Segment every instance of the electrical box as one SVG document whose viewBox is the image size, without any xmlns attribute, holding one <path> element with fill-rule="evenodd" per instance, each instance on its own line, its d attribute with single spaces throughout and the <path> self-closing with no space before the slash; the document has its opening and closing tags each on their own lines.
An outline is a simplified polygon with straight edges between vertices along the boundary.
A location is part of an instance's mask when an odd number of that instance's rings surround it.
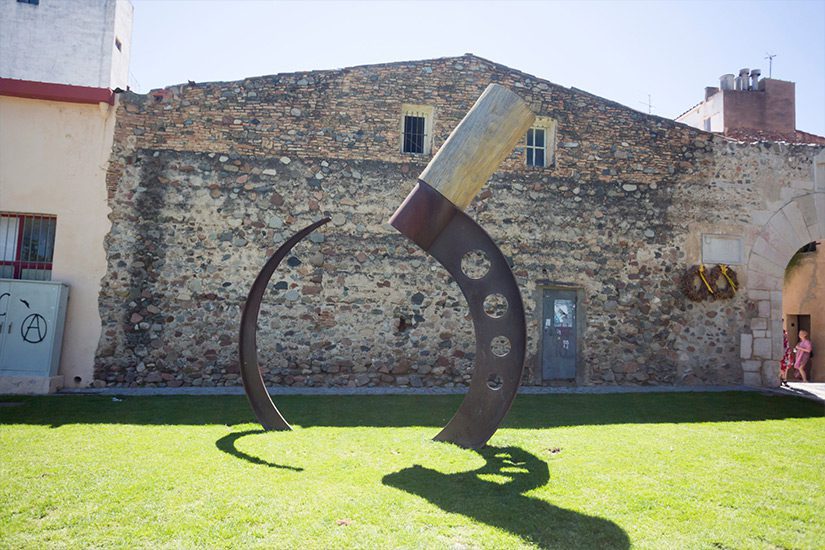
<svg viewBox="0 0 825 550">
<path fill-rule="evenodd" d="M 59 282 L 0 279 L 0 376 L 51 377 L 57 374 L 60 358 L 68 297 L 68 285 Z"/>
</svg>

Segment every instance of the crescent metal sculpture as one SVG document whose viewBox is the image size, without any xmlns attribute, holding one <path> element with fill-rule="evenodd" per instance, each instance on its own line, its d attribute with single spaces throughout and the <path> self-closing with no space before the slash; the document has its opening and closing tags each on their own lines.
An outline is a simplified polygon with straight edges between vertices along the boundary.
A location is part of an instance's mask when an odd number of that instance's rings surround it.
<svg viewBox="0 0 825 550">
<path fill-rule="evenodd" d="M 277 409 L 267 391 L 264 380 L 258 365 L 256 329 L 261 304 L 267 285 L 278 266 L 295 245 L 317 228 L 329 222 L 330 218 L 326 217 L 306 227 L 294 235 L 280 247 L 266 263 L 256 278 L 251 288 L 242 312 L 240 332 L 240 368 L 244 389 L 257 419 L 266 430 L 291 430 L 290 426 Z"/>
<path fill-rule="evenodd" d="M 505 257 L 489 235 L 463 211 L 500 164 L 510 153 L 535 120 L 535 115 L 521 98 L 503 86 L 491 84 L 451 134 L 420 176 L 417 185 L 389 220 L 393 226 L 441 263 L 455 280 L 467 300 L 474 325 L 476 342 L 476 358 L 469 390 L 457 412 L 435 439 L 474 449 L 481 448 L 495 432 L 509 409 L 517 392 L 523 372 L 526 343 L 526 329 L 522 299 L 514 277 Z M 255 280 L 242 314 L 240 340 L 241 372 L 245 390 L 256 416 L 264 428 L 270 430 L 291 430 L 271 400 L 258 367 L 255 330 L 261 302 L 267 284 L 278 265 L 294 245 L 316 228 L 330 220 L 326 218 L 303 229 L 278 249 Z M 464 269 L 461 261 L 473 252 L 487 261 L 486 272 L 474 273 Z M 495 301 L 504 306 L 504 311 L 486 308 L 485 304 Z"/>
</svg>

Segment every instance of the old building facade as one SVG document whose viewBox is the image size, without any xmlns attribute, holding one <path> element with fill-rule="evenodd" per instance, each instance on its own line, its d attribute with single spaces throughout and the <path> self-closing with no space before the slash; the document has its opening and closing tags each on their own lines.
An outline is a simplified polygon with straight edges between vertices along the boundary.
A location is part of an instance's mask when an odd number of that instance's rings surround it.
<svg viewBox="0 0 825 550">
<path fill-rule="evenodd" d="M 38 2 L 0 1 L 0 327 L 6 338 L 0 336 L 0 393 L 45 393 L 63 387 L 88 387 L 93 381 L 94 363 L 102 325 L 99 313 L 99 292 L 108 266 L 103 242 L 110 229 L 106 184 L 107 168 L 114 136 L 116 110 L 114 88 L 126 88 L 130 55 L 133 8 L 130 0 L 77 0 L 73 2 L 42 0 Z M 67 285 L 69 295 L 59 373 L 50 373 L 48 366 L 36 365 L 44 339 L 22 339 L 25 319 L 45 312 L 11 307 L 22 302 L 11 298 L 10 285 L 18 285 L 17 280 L 49 280 Z M 41 336 L 54 333 L 58 325 L 54 321 L 39 327 Z"/>
<path fill-rule="evenodd" d="M 386 223 L 437 149 L 491 81 L 518 92 L 538 114 L 537 123 L 468 209 L 511 259 L 528 311 L 528 350 L 525 384 L 775 384 L 781 350 L 781 278 L 784 265 L 799 246 L 825 234 L 825 186 L 822 147 L 804 144 L 736 142 L 662 118 L 647 115 L 576 89 L 568 89 L 469 54 L 461 57 L 252 78 L 237 82 L 181 85 L 141 95 L 121 94 L 107 182 L 112 228 L 106 242 L 108 266 L 100 297 L 102 332 L 94 371 L 95 386 L 238 385 L 237 332 L 246 292 L 268 256 L 295 231 L 328 214 L 333 222 L 299 245 L 271 281 L 257 336 L 266 381 L 275 386 L 462 386 L 470 379 L 475 344 L 463 297 L 443 269 Z M 685 269 L 711 259 L 728 263 L 738 276 L 738 290 L 730 299 L 690 301 L 681 287 Z"/>
</svg>

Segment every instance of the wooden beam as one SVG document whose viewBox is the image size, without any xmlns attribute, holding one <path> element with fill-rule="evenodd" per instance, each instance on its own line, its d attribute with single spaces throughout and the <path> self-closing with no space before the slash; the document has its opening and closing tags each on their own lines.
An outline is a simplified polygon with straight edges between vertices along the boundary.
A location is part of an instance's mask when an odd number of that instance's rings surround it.
<svg viewBox="0 0 825 550">
<path fill-rule="evenodd" d="M 535 115 L 527 104 L 516 94 L 505 87 L 497 84 L 490 84 L 452 133 L 419 177 L 462 210 L 466 208 L 474 197 L 533 124 Z"/>
</svg>

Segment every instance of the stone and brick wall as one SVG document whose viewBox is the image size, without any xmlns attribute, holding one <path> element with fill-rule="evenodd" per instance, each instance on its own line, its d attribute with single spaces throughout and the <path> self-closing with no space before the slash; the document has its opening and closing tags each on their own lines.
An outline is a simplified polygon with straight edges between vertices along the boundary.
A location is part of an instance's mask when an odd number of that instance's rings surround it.
<svg viewBox="0 0 825 550">
<path fill-rule="evenodd" d="M 699 262 L 698 239 L 702 232 L 736 232 L 750 243 L 756 233 L 750 210 L 765 208 L 764 191 L 802 179 L 817 149 L 799 146 L 781 148 L 739 144 L 469 55 L 462 57 L 260 77 L 237 82 L 175 86 L 144 95 L 122 94 L 108 181 L 112 231 L 107 241 L 108 267 L 99 304 L 104 328 L 96 360 L 95 385 L 238 385 L 237 337 L 241 308 L 252 281 L 267 258 L 288 236 L 326 214 L 333 221 L 299 245 L 274 276 L 260 317 L 259 348 L 267 382 L 276 385 L 334 386 L 456 386 L 469 382 L 474 351 L 472 326 L 460 291 L 440 266 L 385 223 L 431 158 L 400 153 L 400 118 L 402 103 L 433 106 L 433 154 L 490 82 L 504 84 L 523 96 L 539 115 L 557 120 L 555 161 L 547 168 L 526 168 L 523 146 L 518 146 L 468 209 L 511 259 L 524 297 L 528 320 L 527 383 L 540 383 L 541 291 L 560 286 L 580 289 L 585 330 L 580 339 L 578 384 L 682 384 L 743 382 L 739 338 L 753 312 L 742 294 L 724 302 L 689 302 L 677 285 L 684 268 Z"/>
</svg>

